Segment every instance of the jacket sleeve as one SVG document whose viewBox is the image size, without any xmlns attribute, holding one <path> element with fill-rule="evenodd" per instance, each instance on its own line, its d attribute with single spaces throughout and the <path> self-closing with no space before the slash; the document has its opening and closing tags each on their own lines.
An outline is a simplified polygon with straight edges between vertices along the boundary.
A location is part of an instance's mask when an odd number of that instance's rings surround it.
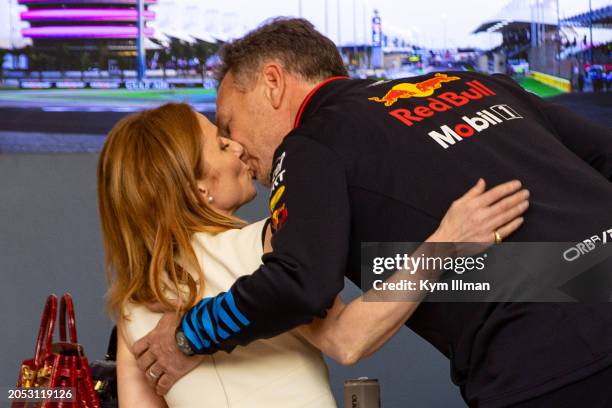
<svg viewBox="0 0 612 408">
<path fill-rule="evenodd" d="M 612 129 L 596 124 L 576 114 L 569 109 L 549 102 L 531 93 L 524 90 L 514 81 L 509 77 L 502 75 L 494 75 L 495 78 L 519 90 L 543 113 L 558 139 L 569 149 L 609 180 L 612 181 Z"/>
<path fill-rule="evenodd" d="M 343 288 L 348 251 L 350 212 L 345 171 L 334 152 L 312 139 L 291 133 L 276 152 L 272 175 L 272 187 L 269 204 L 273 234 L 272 240 L 273 252 L 263 255 L 263 264 L 253 274 L 240 277 L 229 290 L 212 298 L 205 298 L 183 316 L 181 328 L 197 354 L 210 354 L 219 350 L 230 351 L 237 345 L 245 345 L 255 340 L 274 336 L 311 321 L 315 317 L 324 317 L 338 292 Z"/>
</svg>

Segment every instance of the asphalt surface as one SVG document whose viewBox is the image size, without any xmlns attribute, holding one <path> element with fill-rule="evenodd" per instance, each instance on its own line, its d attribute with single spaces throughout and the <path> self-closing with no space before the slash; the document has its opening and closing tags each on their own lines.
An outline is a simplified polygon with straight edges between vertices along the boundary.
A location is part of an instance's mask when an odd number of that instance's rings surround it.
<svg viewBox="0 0 612 408">
<path fill-rule="evenodd" d="M 18 107 L 5 105 L 0 105 L 0 152 L 87 151 L 97 151 L 104 141 L 104 137 L 116 122 L 126 115 L 147 107 L 138 105 L 130 106 L 68 106 Z M 576 93 L 560 95 L 549 99 L 551 102 L 565 106 L 591 121 L 612 128 L 612 92 L 606 93 Z M 195 107 L 210 119 L 214 121 L 214 105 L 209 103 Z"/>
<path fill-rule="evenodd" d="M 130 111 L 126 110 L 121 112 L 105 110 L 95 111 L 39 108 L 0 107 L 0 131 L 37 132 L 64 134 L 97 134 L 102 135 L 106 134 L 118 120 L 137 110 Z M 214 119 L 214 111 L 202 111 L 210 120 Z"/>
</svg>

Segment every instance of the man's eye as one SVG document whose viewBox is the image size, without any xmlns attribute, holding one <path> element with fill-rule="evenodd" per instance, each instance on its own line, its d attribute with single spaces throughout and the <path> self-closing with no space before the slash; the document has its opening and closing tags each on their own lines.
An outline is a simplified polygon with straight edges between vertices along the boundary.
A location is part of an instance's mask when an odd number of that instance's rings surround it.
<svg viewBox="0 0 612 408">
<path fill-rule="evenodd" d="M 221 135 L 225 138 L 231 139 L 230 132 L 230 127 L 227 125 L 221 127 Z"/>
</svg>

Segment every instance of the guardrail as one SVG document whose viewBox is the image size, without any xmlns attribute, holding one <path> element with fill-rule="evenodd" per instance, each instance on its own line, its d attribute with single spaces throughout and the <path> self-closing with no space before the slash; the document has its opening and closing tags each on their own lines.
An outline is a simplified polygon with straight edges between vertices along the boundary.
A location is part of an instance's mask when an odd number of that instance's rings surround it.
<svg viewBox="0 0 612 408">
<path fill-rule="evenodd" d="M 168 68 L 165 72 L 161 70 L 147 70 L 147 76 L 141 83 L 137 80 L 135 71 L 126 70 L 111 74 L 107 71 L 62 71 L 6 71 L 0 79 L 0 88 L 11 89 L 82 89 L 86 88 L 99 89 L 114 89 L 118 88 L 139 89 L 166 89 L 176 87 L 191 87 L 216 88 L 217 83 L 214 79 L 206 75 L 199 74 L 195 71 L 179 71 Z"/>
</svg>

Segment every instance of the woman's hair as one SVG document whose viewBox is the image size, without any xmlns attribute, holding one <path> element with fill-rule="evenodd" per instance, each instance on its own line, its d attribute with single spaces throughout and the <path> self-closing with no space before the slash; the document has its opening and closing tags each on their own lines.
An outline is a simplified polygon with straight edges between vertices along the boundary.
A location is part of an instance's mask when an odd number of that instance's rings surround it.
<svg viewBox="0 0 612 408">
<path fill-rule="evenodd" d="M 128 116 L 117 123 L 109 133 L 98 162 L 97 175 L 98 204 L 105 252 L 105 264 L 109 289 L 107 296 L 107 307 L 112 316 L 120 320 L 125 318 L 124 310 L 128 302 L 141 303 L 159 302 L 168 308 L 175 308 L 163 289 L 169 289 L 177 295 L 180 309 L 192 307 L 204 292 L 204 274 L 190 243 L 191 235 L 195 232 L 203 231 L 215 233 L 245 225 L 240 219 L 222 215 L 212 209 L 201 197 L 196 182 L 204 176 L 202 131 L 195 113 L 187 104 L 170 103 L 157 108 Z M 192 268 L 197 272 L 198 280 L 194 279 L 186 268 Z"/>
</svg>

